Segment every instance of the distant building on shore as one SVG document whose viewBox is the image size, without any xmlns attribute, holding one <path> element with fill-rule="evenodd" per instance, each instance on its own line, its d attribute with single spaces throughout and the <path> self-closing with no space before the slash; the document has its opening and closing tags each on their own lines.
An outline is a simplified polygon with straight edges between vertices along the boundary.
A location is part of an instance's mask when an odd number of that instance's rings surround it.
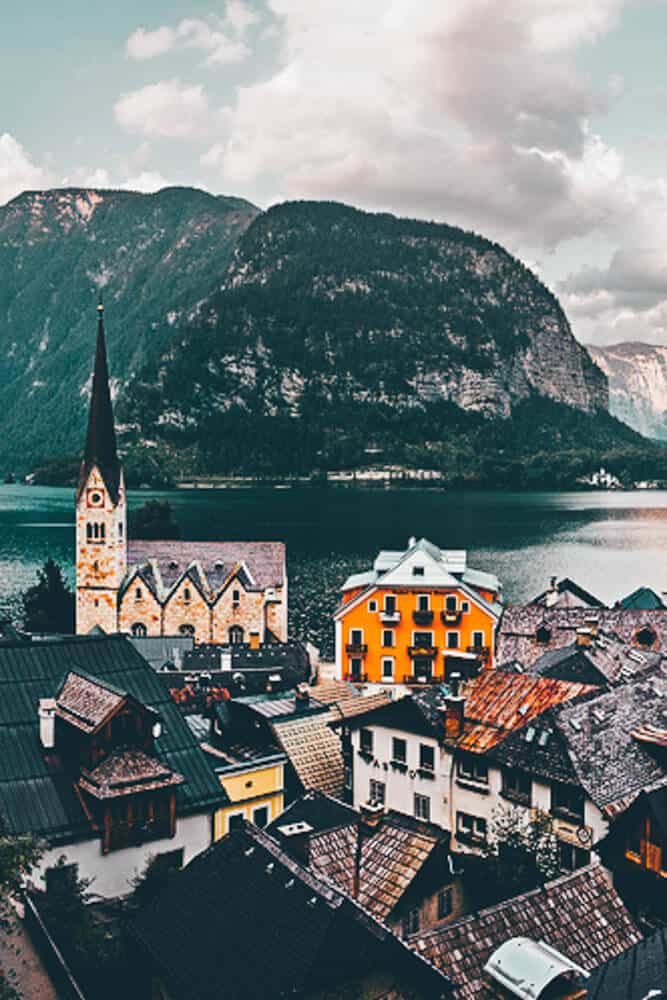
<svg viewBox="0 0 667 1000">
<path fill-rule="evenodd" d="M 254 643 L 287 640 L 287 582 L 284 544 L 280 542 L 208 542 L 128 541 L 126 525 L 127 501 L 123 469 L 117 453 L 103 323 L 103 308 L 100 304 L 95 362 L 86 444 L 76 497 L 76 632 L 83 635 L 98 627 L 107 633 L 124 632 L 137 636 L 192 635 L 197 643 Z"/>
</svg>

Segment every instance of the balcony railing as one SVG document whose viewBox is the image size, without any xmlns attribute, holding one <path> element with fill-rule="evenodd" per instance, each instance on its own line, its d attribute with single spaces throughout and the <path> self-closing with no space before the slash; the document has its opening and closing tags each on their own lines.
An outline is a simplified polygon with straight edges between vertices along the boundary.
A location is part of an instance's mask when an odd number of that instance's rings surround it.
<svg viewBox="0 0 667 1000">
<path fill-rule="evenodd" d="M 408 646 L 408 654 L 411 658 L 418 657 L 430 658 L 432 659 L 436 657 L 438 652 L 437 647 L 430 645 L 426 646 L 422 645 Z"/>
<path fill-rule="evenodd" d="M 466 647 L 468 653 L 472 653 L 482 658 L 488 658 L 491 649 L 487 646 L 475 645 L 470 645 Z"/>
<path fill-rule="evenodd" d="M 346 653 L 356 655 L 363 655 L 367 653 L 368 649 L 367 644 L 357 643 L 349 643 L 345 646 Z"/>
<path fill-rule="evenodd" d="M 397 610 L 392 611 L 382 610 L 380 612 L 380 621 L 386 625 L 398 625 L 401 620 L 401 612 Z"/>
<path fill-rule="evenodd" d="M 446 610 L 441 612 L 440 618 L 443 624 L 448 625 L 458 625 L 461 621 L 462 614 L 461 610 L 451 611 Z"/>
<path fill-rule="evenodd" d="M 350 672 L 345 674 L 345 680 L 349 682 L 356 683 L 367 683 L 367 673 L 358 673 Z"/>
<path fill-rule="evenodd" d="M 403 677 L 403 683 L 407 685 L 422 685 L 439 684 L 443 683 L 443 679 L 441 676 L 437 677 L 432 675 L 416 674 L 405 674 Z"/>
<path fill-rule="evenodd" d="M 413 610 L 412 616 L 414 623 L 419 626 L 427 626 L 431 624 L 434 616 L 433 611 L 429 610 Z"/>
</svg>

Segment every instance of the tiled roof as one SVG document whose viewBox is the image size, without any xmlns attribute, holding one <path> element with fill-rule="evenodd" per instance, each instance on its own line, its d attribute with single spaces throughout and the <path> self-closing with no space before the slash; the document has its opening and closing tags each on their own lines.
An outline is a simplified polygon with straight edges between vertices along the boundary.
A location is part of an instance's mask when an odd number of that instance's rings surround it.
<svg viewBox="0 0 667 1000">
<path fill-rule="evenodd" d="M 439 838 L 435 835 L 403 827 L 398 819 L 394 821 L 389 817 L 385 817 L 379 829 L 371 835 L 362 839 L 358 902 L 379 920 L 386 921 L 393 911 L 438 844 Z M 319 874 L 328 878 L 349 894 L 353 893 L 358 835 L 358 822 L 352 824 L 314 834 L 310 838 L 310 867 Z"/>
<path fill-rule="evenodd" d="M 452 996 L 448 980 L 340 890 L 288 856 L 270 835 L 244 822 L 243 827 L 219 841 L 198 856 L 172 880 L 166 889 L 135 918 L 130 930 L 163 977 L 173 1000 L 236 1000 L 316 996 L 354 995 L 354 984 L 375 970 L 388 997 L 433 1000 Z"/>
<path fill-rule="evenodd" d="M 463 735 L 456 739 L 447 738 L 447 744 L 466 751 L 482 753 L 494 747 L 510 733 L 520 729 L 542 713 L 555 706 L 594 692 L 596 688 L 586 685 L 494 670 L 484 670 L 465 686 L 465 719 Z M 401 699 L 356 718 L 355 725 L 376 723 L 421 734 L 430 734 L 445 742 L 444 718 L 447 690 L 441 686 L 415 691 Z"/>
<path fill-rule="evenodd" d="M 489 758 L 504 767 L 519 769 L 534 776 L 569 784 L 578 784 L 577 775 L 569 755 L 567 744 L 555 721 L 555 710 L 548 710 L 523 728 L 510 734 L 489 752 Z"/>
<path fill-rule="evenodd" d="M 350 718 L 373 708 L 389 703 L 392 699 L 389 691 L 379 691 L 374 693 L 362 695 L 354 685 L 347 682 L 335 680 L 319 681 L 311 690 L 311 694 L 320 702 L 326 704 L 341 719 Z"/>
<path fill-rule="evenodd" d="M 569 752 L 580 783 L 600 809 L 608 809 L 620 801 L 627 802 L 643 788 L 660 779 L 666 773 L 650 749 L 632 737 L 632 731 L 643 725 L 664 726 L 667 722 L 667 673 L 662 671 L 647 678 L 631 682 L 578 705 L 563 706 L 556 714 L 557 724 L 567 743 Z"/>
<path fill-rule="evenodd" d="M 527 667 L 527 672 L 534 675 L 581 681 L 587 683 L 616 685 L 653 669 L 661 662 L 662 654 L 652 650 L 640 650 L 618 639 L 615 635 L 600 630 L 597 635 L 589 637 L 589 645 L 580 646 L 575 643 L 548 650 Z"/>
<path fill-rule="evenodd" d="M 294 717 L 285 721 L 276 720 L 272 721 L 272 729 L 279 745 L 287 755 L 300 781 L 305 789 L 317 789 L 338 798 L 342 797 L 344 789 L 344 770 L 341 741 L 328 724 L 336 718 L 330 710 L 322 713 Z"/>
<path fill-rule="evenodd" d="M 499 626 L 497 642 L 497 662 L 516 660 L 526 666 L 531 664 L 548 649 L 569 645 L 575 641 L 577 629 L 586 626 L 593 617 L 597 620 L 598 627 L 606 633 L 614 634 L 621 642 L 642 648 L 635 637 L 644 626 L 652 628 L 656 634 L 655 650 L 667 652 L 667 610 L 643 610 L 615 608 L 592 608 L 582 607 L 565 608 L 559 607 L 547 608 L 531 604 L 506 607 Z M 551 637 L 547 643 L 537 643 L 536 632 L 539 626 L 545 626 L 551 630 Z"/>
<path fill-rule="evenodd" d="M 544 942 L 590 971 L 641 941 L 641 935 L 600 865 L 585 867 L 536 889 L 473 915 L 428 932 L 410 942 L 421 954 L 440 968 L 455 983 L 457 1000 L 484 1000 L 492 996 L 483 968 L 491 954 L 508 939 L 520 936 Z"/>
<path fill-rule="evenodd" d="M 32 833 L 57 840 L 88 833 L 89 825 L 71 783 L 48 763 L 39 741 L 38 699 L 54 697 L 67 673 L 76 665 L 76 670 L 118 691 L 125 691 L 137 701 L 159 713 L 162 724 L 162 733 L 155 743 L 157 756 L 168 767 L 185 777 L 185 781 L 177 789 L 177 816 L 212 808 L 223 799 L 220 786 L 196 740 L 158 677 L 127 639 L 121 636 L 88 636 L 63 638 L 33 643 L 0 644 L 0 827 L 8 834 Z"/>
<path fill-rule="evenodd" d="M 56 714 L 74 726 L 89 734 L 93 732 L 107 720 L 125 701 L 126 695 L 114 688 L 75 671 L 69 671 L 56 698 Z"/>
<path fill-rule="evenodd" d="M 606 607 L 603 602 L 575 582 L 568 578 L 564 578 L 556 583 L 556 591 L 558 595 L 556 599 L 558 607 L 575 607 L 602 608 Z M 553 592 L 549 590 L 541 593 L 530 603 L 545 605 L 548 599 L 553 601 Z"/>
<path fill-rule="evenodd" d="M 647 587 L 640 587 L 618 602 L 618 606 L 623 609 L 636 609 L 643 610 L 664 609 L 665 605 L 659 595 L 654 591 Z"/>
<path fill-rule="evenodd" d="M 128 567 L 139 568 L 143 577 L 159 599 L 163 599 L 188 570 L 194 582 L 208 599 L 214 599 L 235 571 L 246 575 L 246 568 L 252 579 L 245 579 L 248 586 L 262 589 L 282 586 L 285 581 L 285 545 L 281 542 L 212 542 L 146 541 L 137 540 L 128 542 Z"/>
<path fill-rule="evenodd" d="M 667 996 L 667 928 L 663 927 L 635 945 L 595 970 L 586 982 L 588 1000 L 665 1000 Z"/>
<path fill-rule="evenodd" d="M 83 773 L 79 783 L 81 788 L 96 798 L 101 799 L 116 798 L 125 795 L 181 784 L 184 780 L 183 776 L 173 771 L 159 760 L 137 749 L 122 748 L 115 751 L 99 764 L 92 771 Z"/>
</svg>

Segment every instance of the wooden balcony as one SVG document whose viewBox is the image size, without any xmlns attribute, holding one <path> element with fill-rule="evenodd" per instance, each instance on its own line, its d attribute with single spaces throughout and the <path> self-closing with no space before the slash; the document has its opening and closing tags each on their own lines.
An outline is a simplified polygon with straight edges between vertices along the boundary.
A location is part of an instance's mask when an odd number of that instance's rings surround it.
<svg viewBox="0 0 667 1000">
<path fill-rule="evenodd" d="M 449 611 L 445 610 L 440 613 L 441 622 L 446 625 L 459 625 L 461 621 L 462 613 L 460 610 L 454 611 Z"/>
<path fill-rule="evenodd" d="M 347 654 L 356 655 L 365 655 L 368 650 L 367 644 L 357 643 L 349 643 L 345 646 L 345 650 Z"/>
<path fill-rule="evenodd" d="M 431 625 L 434 615 L 433 611 L 429 610 L 416 610 L 412 612 L 412 617 L 415 624 L 422 627 Z"/>
<path fill-rule="evenodd" d="M 434 646 L 423 646 L 420 645 L 416 646 L 409 646 L 407 651 L 410 658 L 421 657 L 432 659 L 436 658 L 439 650 Z"/>
<path fill-rule="evenodd" d="M 490 647 L 486 646 L 479 646 L 471 645 L 467 647 L 467 652 L 474 654 L 484 659 L 488 658 L 490 654 Z"/>
</svg>

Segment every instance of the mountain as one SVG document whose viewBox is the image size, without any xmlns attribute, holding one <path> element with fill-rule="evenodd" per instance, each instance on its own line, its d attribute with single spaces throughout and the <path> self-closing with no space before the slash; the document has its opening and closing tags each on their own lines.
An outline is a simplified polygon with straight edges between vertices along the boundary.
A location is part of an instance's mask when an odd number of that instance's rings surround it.
<svg viewBox="0 0 667 1000">
<path fill-rule="evenodd" d="M 360 461 L 370 452 L 394 460 L 441 461 L 451 454 L 451 431 L 461 423 L 461 409 L 469 415 L 502 420 L 533 398 L 543 398 L 593 417 L 608 406 L 607 380 L 575 339 L 556 297 L 520 262 L 500 246 L 474 234 L 449 226 L 367 213 L 335 203 L 296 202 L 281 204 L 258 216 L 241 237 L 217 291 L 198 307 L 190 329 L 174 338 L 166 352 L 131 381 L 122 413 L 136 437 L 206 471 L 307 471 L 313 464 L 332 465 Z"/>
<path fill-rule="evenodd" d="M 606 347 L 589 346 L 588 350 L 593 359 L 608 377 L 610 394 L 610 410 L 617 417 L 647 437 L 667 440 L 667 347 L 629 342 Z"/>
<path fill-rule="evenodd" d="M 94 345 L 97 291 L 105 289 L 108 341 L 116 390 L 132 373 L 160 354 L 180 324 L 207 298 L 225 270 L 236 242 L 259 210 L 239 198 L 216 197 L 194 189 L 171 188 L 152 194 L 86 189 L 68 189 L 24 193 L 0 209 L 0 408 L 3 414 L 0 461 L 3 472 L 50 455 L 77 454 L 82 445 Z"/>
</svg>

